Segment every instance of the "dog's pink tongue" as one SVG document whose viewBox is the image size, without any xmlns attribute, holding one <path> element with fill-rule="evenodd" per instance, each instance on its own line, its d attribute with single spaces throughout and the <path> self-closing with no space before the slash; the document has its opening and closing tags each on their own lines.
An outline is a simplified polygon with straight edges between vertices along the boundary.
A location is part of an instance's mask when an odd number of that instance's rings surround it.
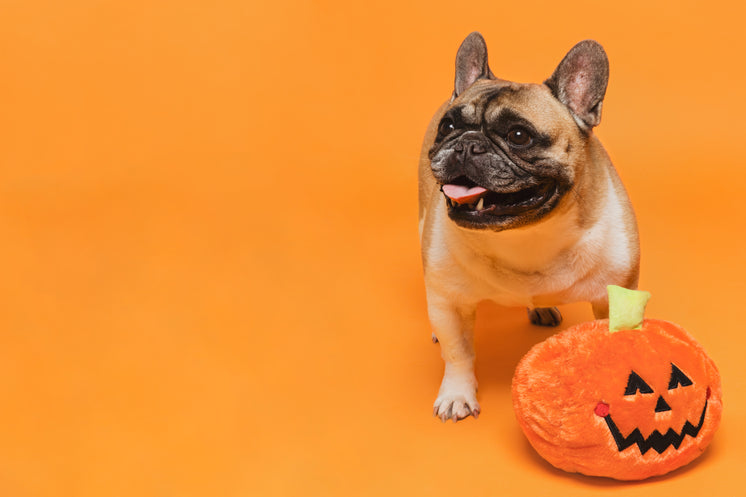
<svg viewBox="0 0 746 497">
<path fill-rule="evenodd" d="M 480 186 L 467 187 L 465 186 L 450 184 L 442 185 L 442 190 L 445 195 L 453 201 L 459 204 L 469 204 L 474 202 L 486 194 L 488 190 Z"/>
</svg>

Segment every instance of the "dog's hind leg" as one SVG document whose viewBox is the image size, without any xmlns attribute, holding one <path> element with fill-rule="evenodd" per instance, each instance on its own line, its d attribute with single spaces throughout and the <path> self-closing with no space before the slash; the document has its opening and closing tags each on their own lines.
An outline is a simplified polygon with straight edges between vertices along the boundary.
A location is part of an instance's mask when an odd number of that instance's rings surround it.
<svg viewBox="0 0 746 497">
<path fill-rule="evenodd" d="M 559 310 L 555 307 L 549 307 L 545 308 L 529 308 L 527 309 L 530 322 L 535 325 L 540 326 L 554 327 L 559 325 L 562 321 L 562 316 Z"/>
</svg>

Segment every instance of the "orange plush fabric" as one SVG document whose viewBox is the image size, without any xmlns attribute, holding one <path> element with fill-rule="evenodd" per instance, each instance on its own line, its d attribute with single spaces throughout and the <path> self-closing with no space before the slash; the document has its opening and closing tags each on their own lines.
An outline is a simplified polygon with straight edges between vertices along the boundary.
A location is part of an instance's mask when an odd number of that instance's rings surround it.
<svg viewBox="0 0 746 497">
<path fill-rule="evenodd" d="M 635 480 L 663 474 L 689 463 L 703 452 L 712 439 L 721 417 L 722 395 L 719 373 L 713 362 L 693 337 L 680 327 L 667 321 L 644 319 L 642 329 L 609 332 L 608 319 L 581 324 L 566 330 L 533 347 L 517 366 L 512 388 L 514 408 L 519 423 L 532 446 L 553 465 L 567 471 L 626 480 Z"/>
</svg>

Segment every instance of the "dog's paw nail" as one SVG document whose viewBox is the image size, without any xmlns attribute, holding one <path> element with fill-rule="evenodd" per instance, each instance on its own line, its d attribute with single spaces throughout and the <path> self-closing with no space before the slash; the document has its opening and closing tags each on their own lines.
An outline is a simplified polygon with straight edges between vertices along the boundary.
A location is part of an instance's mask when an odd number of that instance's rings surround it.
<svg viewBox="0 0 746 497">
<path fill-rule="evenodd" d="M 457 398 L 450 399 L 440 398 L 436 403 L 433 410 L 434 416 L 445 422 L 450 420 L 455 423 L 472 415 L 476 420 L 480 413 L 480 408 L 475 399 Z"/>
</svg>

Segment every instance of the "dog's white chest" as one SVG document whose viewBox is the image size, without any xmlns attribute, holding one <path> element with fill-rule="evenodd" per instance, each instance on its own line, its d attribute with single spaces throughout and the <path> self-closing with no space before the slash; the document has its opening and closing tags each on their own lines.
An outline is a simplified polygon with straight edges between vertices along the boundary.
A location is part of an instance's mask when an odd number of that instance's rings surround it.
<svg viewBox="0 0 746 497">
<path fill-rule="evenodd" d="M 606 219 L 618 219 L 616 200 L 612 198 L 605 204 L 604 212 L 593 226 L 584 230 L 579 223 L 574 209 L 559 213 L 542 222 L 525 228 L 509 230 L 500 233 L 462 230 L 449 221 L 444 206 L 439 206 L 431 213 L 436 217 L 432 243 L 428 252 L 430 274 L 428 278 L 430 284 L 443 287 L 444 291 L 469 301 L 491 300 L 506 306 L 537 306 L 536 297 L 562 293 L 566 295 L 566 301 L 553 301 L 552 305 L 593 298 L 599 286 L 587 280 L 586 276 L 604 264 L 610 269 L 628 264 L 629 254 L 618 247 L 627 247 L 623 234 L 618 235 L 619 240 L 614 240 L 613 224 Z"/>
</svg>

